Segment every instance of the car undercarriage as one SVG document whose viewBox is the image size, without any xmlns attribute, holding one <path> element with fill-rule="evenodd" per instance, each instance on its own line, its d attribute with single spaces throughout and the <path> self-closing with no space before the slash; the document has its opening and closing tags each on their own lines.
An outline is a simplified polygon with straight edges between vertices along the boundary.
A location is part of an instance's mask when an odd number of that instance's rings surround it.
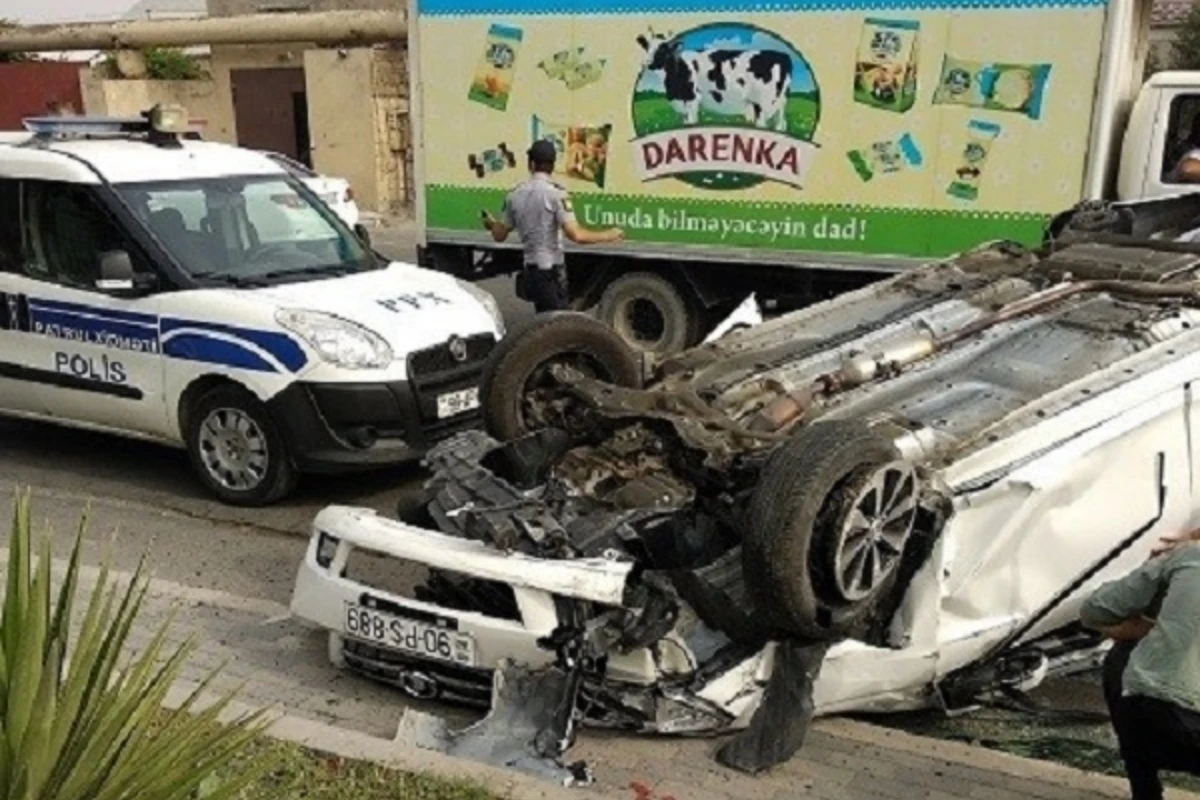
<svg viewBox="0 0 1200 800">
<path fill-rule="evenodd" d="M 296 614 L 329 629 L 334 660 L 417 695 L 491 707 L 483 722 L 457 733 L 428 716 L 409 714 L 407 733 L 428 746 L 550 775 L 566 783 L 587 782 L 586 768 L 563 762 L 579 723 L 663 735 L 737 732 L 717 753 L 722 764 L 753 773 L 782 762 L 799 749 L 813 714 L 926 707 L 966 708 L 997 692 L 1018 691 L 1055 672 L 1093 664 L 1099 639 L 1075 622 L 1083 591 L 1145 557 L 1154 534 L 1191 515 L 1190 380 L 1200 373 L 1200 247 L 1170 240 L 1200 214 L 1200 202 L 1182 198 L 1131 207 L 1085 206 L 1056 219 L 1042 249 L 997 243 L 728 335 L 659 364 L 649 378 L 612 332 L 581 314 L 541 315 L 496 346 L 481 390 L 488 430 L 465 432 L 431 451 L 427 501 L 417 516 L 391 521 L 360 509 L 330 508 L 320 514 L 292 604 Z M 429 575 L 405 598 L 377 591 L 346 571 L 346 553 L 355 547 L 424 565 Z M 392 620 L 401 632 L 453 631 L 442 654 L 387 638 Z M 383 614 L 377 635 L 358 635 L 343 623 L 343 603 Z"/>
</svg>

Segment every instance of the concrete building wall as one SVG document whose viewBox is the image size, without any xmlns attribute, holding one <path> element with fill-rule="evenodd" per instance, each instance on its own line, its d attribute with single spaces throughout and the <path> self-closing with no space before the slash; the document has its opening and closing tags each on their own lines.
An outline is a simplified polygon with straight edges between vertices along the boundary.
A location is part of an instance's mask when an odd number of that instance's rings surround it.
<svg viewBox="0 0 1200 800">
<path fill-rule="evenodd" d="M 410 195 L 411 171 L 405 161 L 408 151 L 408 89 L 405 54 L 400 48 L 361 48 L 346 50 L 310 50 L 305 53 L 304 62 L 308 98 L 309 126 L 313 144 L 313 166 L 318 172 L 345 177 L 354 188 L 358 202 L 363 208 L 389 214 L 402 213 Z"/>
<path fill-rule="evenodd" d="M 378 209 L 379 195 L 374 155 L 374 103 L 371 93 L 372 50 L 368 49 L 338 50 L 318 50 L 307 50 L 304 59 L 313 165 L 317 172 L 346 178 L 354 189 L 357 203 L 368 209 Z"/>
<path fill-rule="evenodd" d="M 375 148 L 376 170 L 379 177 L 380 209 L 393 214 L 402 213 L 414 199 L 412 160 L 413 154 L 411 130 L 407 51 L 401 48 L 375 48 L 373 52 L 373 89 L 375 97 Z"/>
<path fill-rule="evenodd" d="M 85 67 L 78 73 L 85 114 L 134 117 L 158 103 L 183 105 L 191 118 L 205 121 L 204 134 L 209 139 L 213 118 L 223 116 L 224 111 L 217 97 L 214 83 L 208 80 L 178 81 L 105 79 L 93 70 Z"/>
</svg>

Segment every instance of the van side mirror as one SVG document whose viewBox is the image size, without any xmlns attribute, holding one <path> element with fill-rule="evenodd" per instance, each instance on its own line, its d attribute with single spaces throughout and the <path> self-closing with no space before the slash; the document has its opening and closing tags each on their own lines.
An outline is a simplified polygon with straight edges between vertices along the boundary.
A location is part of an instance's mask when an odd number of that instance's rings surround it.
<svg viewBox="0 0 1200 800">
<path fill-rule="evenodd" d="M 357 223 L 354 227 L 354 232 L 356 236 L 366 247 L 371 248 L 371 237 L 368 229 L 361 223 Z"/>
<path fill-rule="evenodd" d="M 135 273 L 129 253 L 123 250 L 115 250 L 100 254 L 99 259 L 100 276 L 95 285 L 100 291 L 117 296 L 137 296 L 149 288 L 146 281 L 140 281 Z"/>
</svg>

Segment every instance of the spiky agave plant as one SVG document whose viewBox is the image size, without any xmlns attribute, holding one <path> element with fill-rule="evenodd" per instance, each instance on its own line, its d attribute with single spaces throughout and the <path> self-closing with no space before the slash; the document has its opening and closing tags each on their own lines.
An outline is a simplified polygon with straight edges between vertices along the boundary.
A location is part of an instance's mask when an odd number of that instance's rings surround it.
<svg viewBox="0 0 1200 800">
<path fill-rule="evenodd" d="M 248 715 L 226 726 L 217 719 L 232 699 L 230 695 L 200 711 L 197 705 L 203 685 L 175 712 L 162 711 L 162 703 L 193 649 L 192 642 L 166 649 L 167 622 L 136 656 L 123 651 L 147 589 L 141 566 L 125 588 L 111 582 L 107 567 L 101 569 L 76 636 L 71 640 L 71 619 L 77 589 L 83 524 L 77 537 L 63 579 L 52 604 L 50 537 L 41 537 L 37 561 L 34 565 L 29 496 L 25 494 L 15 502 L 0 636 L 0 800 L 180 800 L 202 796 L 212 800 L 234 796 L 270 766 L 262 761 L 242 761 L 235 771 L 227 766 L 260 730 L 261 715 Z"/>
</svg>

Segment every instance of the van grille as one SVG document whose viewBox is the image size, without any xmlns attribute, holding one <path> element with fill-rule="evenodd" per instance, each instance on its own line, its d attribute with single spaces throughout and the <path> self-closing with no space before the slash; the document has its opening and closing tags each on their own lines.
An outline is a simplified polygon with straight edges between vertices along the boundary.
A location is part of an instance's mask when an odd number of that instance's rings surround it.
<svg viewBox="0 0 1200 800">
<path fill-rule="evenodd" d="M 484 360 L 495 346 L 496 340 L 493 334 L 479 334 L 465 339 L 467 354 L 463 362 L 457 361 L 451 353 L 448 343 L 444 343 L 422 350 L 412 352 L 408 357 L 408 369 L 410 376 L 421 377 L 454 370 L 464 365 Z"/>
</svg>

